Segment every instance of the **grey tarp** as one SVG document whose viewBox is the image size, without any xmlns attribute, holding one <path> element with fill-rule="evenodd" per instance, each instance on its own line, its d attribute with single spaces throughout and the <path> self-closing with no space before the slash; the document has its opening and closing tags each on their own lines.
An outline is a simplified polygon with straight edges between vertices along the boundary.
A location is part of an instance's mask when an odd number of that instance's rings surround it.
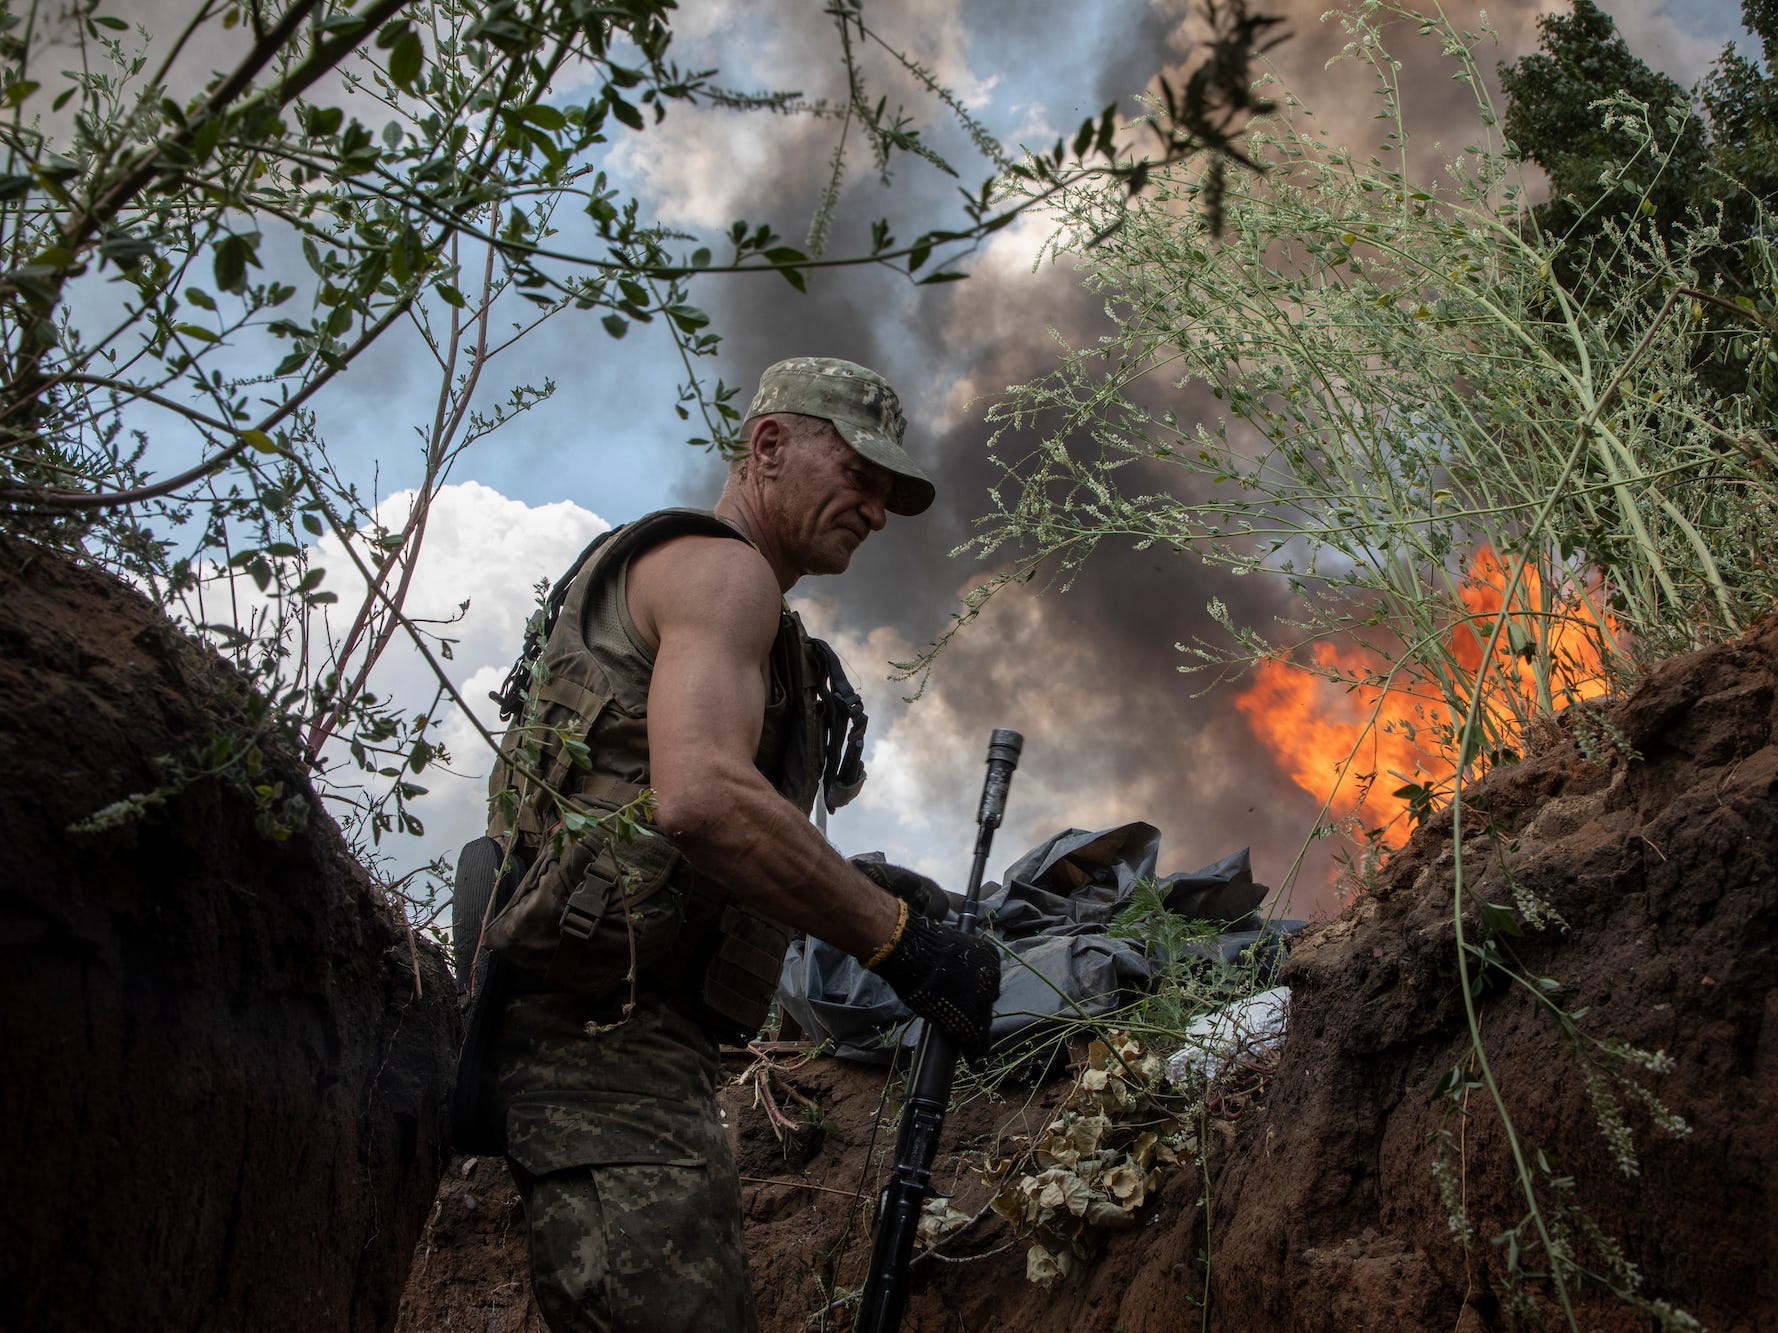
<svg viewBox="0 0 1778 1333">
<path fill-rule="evenodd" d="M 1002 939 L 1015 958 L 1006 960 L 992 1031 L 997 1045 L 1061 1015 L 1096 1016 L 1109 1012 L 1150 986 L 1152 977 L 1142 940 L 1112 938 L 1105 932 L 1141 880 L 1155 878 L 1161 835 L 1151 824 L 1133 823 L 1095 832 L 1065 829 L 1008 866 L 1002 883 L 982 886 L 984 927 Z M 812 1038 L 826 1038 L 841 1058 L 886 1063 L 896 1040 L 911 1047 L 920 1030 L 885 982 L 849 956 L 818 940 L 798 939 L 786 957 L 779 994 L 783 1008 Z M 1253 881 L 1248 851 L 1243 849 L 1197 871 L 1158 878 L 1167 908 L 1186 917 L 1227 924 L 1217 943 L 1193 951 L 1231 961 L 1261 940 L 1266 962 L 1275 961 L 1280 937 L 1295 923 L 1262 920 L 1257 909 L 1269 889 Z"/>
</svg>

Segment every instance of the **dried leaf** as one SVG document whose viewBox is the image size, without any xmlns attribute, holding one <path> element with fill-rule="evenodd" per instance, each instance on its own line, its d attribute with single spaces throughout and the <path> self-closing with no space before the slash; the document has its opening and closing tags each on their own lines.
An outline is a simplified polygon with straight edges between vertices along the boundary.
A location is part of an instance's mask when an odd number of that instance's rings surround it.
<svg viewBox="0 0 1778 1333">
<path fill-rule="evenodd" d="M 1071 1124 L 1063 1138 L 1064 1147 L 1071 1155 L 1072 1162 L 1077 1162 L 1095 1155 L 1100 1151 L 1101 1140 L 1112 1127 L 1112 1123 L 1105 1115 L 1081 1116 Z M 1062 1151 L 1056 1151 L 1058 1158 L 1062 1158 Z"/>
<path fill-rule="evenodd" d="M 1130 1151 L 1131 1159 L 1139 1168 L 1146 1170 L 1152 1165 L 1159 1142 L 1159 1136 L 1152 1131 L 1145 1131 L 1138 1136 Z"/>
<path fill-rule="evenodd" d="M 1076 1216 L 1084 1215 L 1091 1199 L 1090 1191 L 1086 1183 L 1078 1176 L 1059 1167 L 1043 1174 L 1050 1179 L 1044 1180 L 1038 1198 L 1040 1207 L 1056 1210 L 1064 1209 Z"/>
<path fill-rule="evenodd" d="M 1035 1219 L 1035 1209 L 1029 1196 L 1019 1186 L 999 1192 L 991 1202 L 992 1210 L 1017 1228 L 1027 1225 Z"/>
<path fill-rule="evenodd" d="M 971 1219 L 953 1207 L 947 1198 L 929 1198 L 922 1207 L 922 1214 L 916 1229 L 916 1239 L 923 1248 L 932 1249 L 948 1237 L 967 1225 Z"/>
<path fill-rule="evenodd" d="M 1144 1171 L 1132 1161 L 1125 1159 L 1103 1174 L 1102 1185 L 1117 1201 L 1122 1208 L 1132 1210 L 1141 1206 L 1145 1199 L 1147 1190 L 1147 1181 Z"/>
<path fill-rule="evenodd" d="M 1084 1220 L 1087 1225 L 1103 1229 L 1112 1230 L 1129 1229 L 1138 1224 L 1133 1212 L 1125 1211 L 1109 1201 L 1101 1200 L 1093 1200 L 1088 1207 Z"/>
<path fill-rule="evenodd" d="M 1013 1158 L 999 1158 L 973 1169 L 972 1173 L 985 1184 L 996 1183 L 1004 1178 L 1013 1166 Z"/>
<path fill-rule="evenodd" d="M 1027 1280 L 1047 1288 L 1059 1277 L 1065 1277 L 1073 1266 L 1073 1255 L 1066 1251 L 1053 1252 L 1041 1245 L 1034 1245 L 1027 1251 Z"/>
</svg>

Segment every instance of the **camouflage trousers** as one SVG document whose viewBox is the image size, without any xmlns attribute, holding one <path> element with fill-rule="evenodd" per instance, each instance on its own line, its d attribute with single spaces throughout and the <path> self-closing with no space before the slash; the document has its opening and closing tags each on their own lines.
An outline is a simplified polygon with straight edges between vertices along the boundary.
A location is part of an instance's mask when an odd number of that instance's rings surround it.
<svg viewBox="0 0 1778 1333">
<path fill-rule="evenodd" d="M 588 1033 L 588 1020 L 603 1017 L 585 998 L 546 994 L 519 996 L 510 1001 L 501 1029 L 494 1068 L 506 1118 L 508 1165 L 526 1207 L 532 1291 L 551 1330 L 749 1331 L 757 1326 L 742 1250 L 742 1215 L 738 1176 L 713 1096 L 720 1075 L 716 1047 L 700 1028 L 656 999 L 644 996 L 629 1020 L 604 1032 Z"/>
</svg>

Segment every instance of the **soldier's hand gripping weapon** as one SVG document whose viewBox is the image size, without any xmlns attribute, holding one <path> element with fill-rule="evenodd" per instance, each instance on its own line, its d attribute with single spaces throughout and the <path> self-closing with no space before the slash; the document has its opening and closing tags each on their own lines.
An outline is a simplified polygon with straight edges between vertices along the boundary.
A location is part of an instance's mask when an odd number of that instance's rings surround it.
<svg viewBox="0 0 1778 1333">
<path fill-rule="evenodd" d="M 870 1273 L 863 1294 L 854 1333 L 892 1333 L 899 1328 L 908 1293 L 908 1267 L 924 1202 L 931 1194 L 931 1172 L 948 1103 L 959 1050 L 956 1040 L 928 1020 L 919 1039 L 908 1079 L 893 1170 L 880 1200 Z M 980 887 L 994 831 L 1002 822 L 1009 783 L 1022 749 L 1023 737 L 1013 730 L 995 729 L 990 738 L 985 781 L 977 818 L 978 830 L 972 867 L 958 928 L 965 936 L 977 930 Z"/>
</svg>

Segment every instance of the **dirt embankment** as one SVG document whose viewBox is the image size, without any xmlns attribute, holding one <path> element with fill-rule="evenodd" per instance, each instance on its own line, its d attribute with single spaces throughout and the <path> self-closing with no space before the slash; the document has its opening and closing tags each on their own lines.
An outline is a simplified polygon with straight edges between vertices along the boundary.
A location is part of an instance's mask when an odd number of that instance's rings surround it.
<svg viewBox="0 0 1778 1333">
<path fill-rule="evenodd" d="M 394 914 L 378 903 L 329 819 L 313 814 L 283 843 L 255 832 L 255 801 L 236 787 L 205 779 L 102 834 L 70 834 L 69 825 L 118 800 L 162 786 L 167 757 L 190 762 L 207 734 L 245 725 L 239 684 L 126 587 L 33 546 L 0 537 L 0 967 L 7 997 L 0 1007 L 0 1096 L 9 1144 L 0 1173 L 0 1329 L 379 1329 L 392 1323 L 412 1252 L 447 1156 L 442 1108 L 456 1036 L 451 982 L 438 951 L 412 942 Z M 261 780 L 313 797 L 292 767 L 273 756 Z"/>
<path fill-rule="evenodd" d="M 1463 822 L 1464 923 L 1471 944 L 1486 935 L 1479 903 L 1544 902 L 1560 920 L 1518 936 L 1496 934 L 1531 987 L 1488 971 L 1478 1006 L 1482 1050 L 1512 1120 L 1547 1222 L 1587 1269 L 1628 1286 L 1590 1230 L 1614 1242 L 1641 1273 L 1640 1295 L 1684 1310 L 1716 1333 L 1778 1326 L 1778 980 L 1778 620 L 1734 643 L 1667 662 L 1602 720 L 1576 713 L 1544 754 L 1495 771 L 1474 793 Z M 1453 1068 L 1467 1084 L 1483 1077 L 1468 1035 L 1456 965 L 1453 822 L 1448 812 L 1417 834 L 1370 894 L 1342 917 L 1298 940 L 1284 978 L 1293 986 L 1293 1026 L 1262 1112 L 1246 1120 L 1213 1209 L 1217 1324 L 1252 1329 L 1456 1327 L 1505 1327 L 1516 1290 L 1562 1327 L 1549 1285 L 1526 1276 L 1547 1269 L 1499 1115 L 1485 1086 L 1438 1092 Z M 1572 1290 L 1580 1328 L 1647 1328 L 1655 1323 L 1590 1282 Z M 1619 1105 L 1639 1167 L 1621 1170 L 1600 1123 L 1611 1116 L 1588 1090 L 1589 1068 L 1595 1087 Z M 1618 1040 L 1672 1057 L 1670 1072 L 1634 1069 L 1591 1042 Z M 1690 1126 L 1688 1135 L 1662 1132 L 1640 1095 L 1615 1080 L 1626 1073 Z M 1467 1250 L 1457 1241 L 1433 1170 L 1440 1161 L 1474 1236 Z M 1540 978 L 1579 1032 L 1578 1049 L 1533 989 Z"/>
<path fill-rule="evenodd" d="M 1771 1128 L 1778 1070 L 1778 621 L 1736 643 L 1668 663 L 1602 719 L 1571 716 L 1534 758 L 1496 771 L 1472 795 L 1464 826 L 1465 929 L 1472 944 L 1486 939 L 1479 902 L 1514 906 L 1515 937 L 1489 912 L 1499 954 L 1573 1020 L 1582 1055 L 1534 990 L 1475 960 L 1482 1050 L 1514 1123 L 1547 1223 L 1587 1269 L 1626 1286 L 1595 1237 L 1610 1238 L 1640 1273 L 1639 1296 L 1689 1312 L 1715 1333 L 1778 1328 L 1778 1145 Z M 1513 1295 L 1563 1328 L 1508 1143 L 1471 1049 L 1456 963 L 1452 821 L 1447 813 L 1423 828 L 1351 911 L 1298 937 L 1284 978 L 1293 988 L 1292 1030 L 1264 1090 L 1213 1135 L 1208 1169 L 1171 1170 L 1134 1229 L 1114 1234 L 1094 1265 L 1047 1290 L 1025 1281 L 1025 1248 L 991 1212 L 918 1266 L 907 1330 L 1458 1330 L 1475 1333 L 1514 1326 Z M 788 1119 L 818 1118 L 821 1130 L 780 1143 L 751 1079 L 724 1097 L 746 1191 L 750 1264 L 765 1330 L 844 1329 L 869 1260 L 869 1210 L 894 1130 L 877 1124 L 884 1074 L 819 1059 L 768 1085 Z M 500 1162 L 457 1162 L 442 1187 L 403 1308 L 404 1330 L 540 1331 L 525 1291 L 523 1221 Z M 976 1214 L 989 1192 L 967 1169 L 1047 1121 L 1058 1087 L 997 1102 L 977 1098 L 950 1119 L 938 1175 L 963 1213 Z M 1570 1283 L 1580 1329 L 1647 1329 L 1657 1322 L 1593 1282 Z M 1585 1068 L 1614 1101 L 1632 1138 L 1639 1174 L 1625 1175 L 1604 1136 Z M 1589 1040 L 1619 1040 L 1672 1057 L 1666 1073 L 1628 1067 Z M 1661 1131 L 1623 1072 L 1689 1125 L 1683 1137 Z M 1541 931 L 1524 925 L 1522 903 L 1552 914 Z M 1453 1215 L 1468 1221 L 1468 1248 L 1454 1234 Z"/>
</svg>

